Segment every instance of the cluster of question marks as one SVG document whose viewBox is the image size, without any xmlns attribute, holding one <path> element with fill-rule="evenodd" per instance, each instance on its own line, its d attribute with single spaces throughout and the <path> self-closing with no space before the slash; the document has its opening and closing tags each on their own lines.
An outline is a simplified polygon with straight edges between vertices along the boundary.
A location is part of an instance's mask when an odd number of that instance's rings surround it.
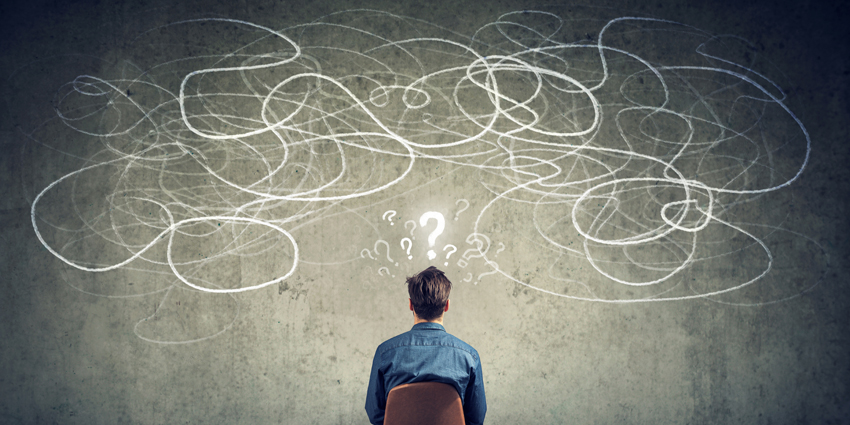
<svg viewBox="0 0 850 425">
<path fill-rule="evenodd" d="M 429 251 L 427 253 L 429 260 L 434 260 L 437 255 L 433 248 L 436 244 L 436 240 L 445 231 L 445 217 L 439 212 L 430 211 L 423 214 L 418 221 L 421 228 L 425 228 L 431 220 L 436 221 L 436 227 L 428 236 Z M 408 256 L 408 260 L 413 258 L 410 252 L 415 236 L 413 236 L 416 226 L 416 221 L 410 220 L 405 223 L 406 230 L 409 223 L 411 238 L 404 237 L 400 242 L 402 248 Z M 446 256 L 446 260 L 457 250 L 456 246 L 449 244 L 443 247 L 444 252 L 451 249 Z M 448 260 L 443 264 L 448 266 Z"/>
<path fill-rule="evenodd" d="M 429 234 L 427 239 L 429 249 L 427 253 L 429 260 L 434 260 L 438 255 L 434 248 L 438 239 L 445 230 L 446 220 L 442 213 L 434 211 L 430 211 L 421 215 L 419 219 L 419 227 L 423 229 L 431 222 L 435 222 L 436 226 Z M 485 234 L 473 233 L 466 238 L 467 243 L 476 246 L 465 251 L 457 263 L 458 267 L 465 268 L 471 259 L 483 257 L 490 249 L 491 241 Z M 387 260 L 398 268 L 399 263 L 390 258 L 390 244 L 384 240 L 377 240 L 372 249 L 364 248 L 360 254 L 362 259 L 368 257 L 376 261 L 381 255 L 380 246 L 384 246 Z M 401 238 L 400 246 L 407 256 L 408 260 L 412 260 L 411 248 L 415 239 L 414 233 L 417 228 L 417 221 L 409 220 L 404 223 L 405 230 L 409 230 L 410 237 Z M 459 215 L 470 207 L 469 201 L 465 199 L 458 199 L 455 205 L 460 207 L 455 214 L 454 218 L 455 222 L 459 219 Z M 444 265 L 448 267 L 448 259 L 459 250 L 454 244 L 446 244 L 441 251 L 446 252 Z M 386 210 L 382 216 L 382 220 L 388 221 L 390 225 L 395 225 L 393 220 L 398 212 L 394 210 Z M 488 261 L 488 264 L 494 267 L 493 271 L 480 274 L 477 280 L 486 275 L 497 273 L 498 265 L 492 261 Z M 392 276 L 388 267 L 382 267 L 377 270 L 380 276 Z M 499 242 L 500 248 L 496 251 L 496 255 L 506 249 L 504 243 Z M 472 281 L 472 274 L 468 273 L 465 282 Z"/>
</svg>

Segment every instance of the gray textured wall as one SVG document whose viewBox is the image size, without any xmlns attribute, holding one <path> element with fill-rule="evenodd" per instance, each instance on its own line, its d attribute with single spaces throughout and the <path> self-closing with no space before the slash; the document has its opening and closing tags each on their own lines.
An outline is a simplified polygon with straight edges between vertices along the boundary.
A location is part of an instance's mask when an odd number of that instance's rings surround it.
<svg viewBox="0 0 850 425">
<path fill-rule="evenodd" d="M 367 423 L 363 407 L 371 358 L 378 343 L 411 327 L 403 278 L 433 263 L 446 270 L 455 284 L 446 329 L 476 347 L 483 358 L 490 423 L 848 423 L 850 419 L 846 269 L 847 88 L 846 7 L 804 3 L 738 6 L 728 2 L 603 2 L 594 6 L 493 2 L 260 3 L 244 2 L 38 2 L 2 7 L 3 112 L 0 116 L 0 254 L 0 423 Z M 427 210 L 446 218 L 431 262 L 426 253 L 435 222 L 419 223 Z M 469 50 L 433 38 L 394 46 L 386 42 L 433 37 L 469 46 L 495 69 L 490 80 Z M 273 67 L 201 73 L 185 80 L 184 120 L 177 97 L 185 77 L 194 71 L 276 63 Z M 495 57 L 513 54 L 545 73 L 538 93 L 536 74 Z M 429 101 L 403 89 L 424 74 Z M 195 18 L 230 18 L 256 25 L 211 21 L 162 25 Z M 621 16 L 661 18 L 686 24 L 631 20 L 608 23 Z M 268 30 L 281 30 L 304 54 L 292 62 L 293 44 Z M 272 91 L 273 87 L 299 73 L 323 74 L 328 80 L 304 75 Z M 603 36 L 607 76 L 595 43 Z M 529 47 L 571 46 L 532 54 Z M 359 7 L 385 11 L 336 13 Z M 496 114 L 494 80 L 502 97 Z M 270 132 L 262 119 L 283 124 Z M 506 15 L 526 9 L 550 12 Z"/>
</svg>

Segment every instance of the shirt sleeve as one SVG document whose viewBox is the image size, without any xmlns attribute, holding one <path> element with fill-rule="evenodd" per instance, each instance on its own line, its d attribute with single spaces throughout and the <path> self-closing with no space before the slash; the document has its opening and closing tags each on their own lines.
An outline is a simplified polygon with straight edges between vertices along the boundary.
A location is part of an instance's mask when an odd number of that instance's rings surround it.
<svg viewBox="0 0 850 425">
<path fill-rule="evenodd" d="M 476 364 L 470 377 L 470 382 L 467 387 L 463 406 L 465 421 L 467 425 L 479 425 L 483 424 L 486 412 L 486 400 L 484 388 L 482 367 L 481 367 L 480 356 Z"/>
<path fill-rule="evenodd" d="M 383 375 L 381 371 L 381 359 L 379 353 L 380 346 L 374 355 L 367 392 L 365 407 L 370 423 L 374 424 L 383 425 L 386 403 L 386 392 L 385 392 Z"/>
</svg>

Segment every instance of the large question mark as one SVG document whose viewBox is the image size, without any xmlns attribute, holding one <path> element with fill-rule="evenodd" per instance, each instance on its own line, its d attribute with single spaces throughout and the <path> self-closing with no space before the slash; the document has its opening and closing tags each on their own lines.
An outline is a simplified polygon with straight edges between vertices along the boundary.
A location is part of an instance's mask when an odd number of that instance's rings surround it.
<svg viewBox="0 0 850 425">
<path fill-rule="evenodd" d="M 397 212 L 393 210 L 389 210 L 385 212 L 382 217 L 382 220 L 387 220 L 387 216 L 389 215 L 389 220 L 391 225 L 394 225 L 392 219 L 397 213 Z"/>
<path fill-rule="evenodd" d="M 486 272 L 479 275 L 476 282 L 475 283 L 476 286 L 479 280 L 480 281 L 483 276 L 494 274 L 498 273 L 498 264 L 492 261 L 488 261 L 488 265 L 494 267 L 494 270 L 490 272 Z"/>
<path fill-rule="evenodd" d="M 389 255 L 390 248 L 388 242 L 387 242 L 383 240 L 379 240 L 375 242 L 374 249 L 376 255 L 380 255 L 378 248 L 379 245 L 382 244 L 386 247 L 386 254 L 388 261 L 393 262 Z M 398 266 L 398 263 L 395 263 L 396 266 Z"/>
<path fill-rule="evenodd" d="M 407 229 L 409 223 L 410 225 L 411 223 L 412 227 L 410 230 L 411 239 L 415 240 L 415 236 L 413 236 L 413 234 L 416 228 L 416 222 L 413 220 L 407 220 L 404 225 L 405 229 Z"/>
<path fill-rule="evenodd" d="M 456 201 L 456 205 L 461 204 L 459 203 L 464 202 L 466 204 L 464 208 L 457 211 L 455 215 L 454 220 L 457 221 L 458 219 L 459 214 L 469 208 L 470 205 L 468 200 L 464 199 L 459 199 Z"/>
<path fill-rule="evenodd" d="M 448 260 L 451 255 L 457 251 L 457 247 L 453 245 L 449 244 L 445 246 L 444 245 L 443 251 L 445 251 L 450 248 L 451 248 L 451 250 L 446 256 L 446 260 Z M 448 261 L 447 261 L 443 264 L 446 266 L 448 266 Z"/>
<path fill-rule="evenodd" d="M 431 211 L 423 214 L 420 218 L 420 226 L 424 229 L 429 220 L 433 219 L 437 221 L 437 226 L 435 230 L 430 233 L 428 239 L 429 247 L 433 247 L 436 242 L 436 238 L 444 231 L 445 225 L 445 217 L 440 213 Z M 436 258 L 436 254 L 432 249 L 427 252 L 429 260 Z"/>
<path fill-rule="evenodd" d="M 412 259 L 413 258 L 410 254 L 410 250 L 412 246 L 412 240 L 409 238 L 404 238 L 400 241 L 403 251 L 405 248 L 405 242 L 409 242 L 406 249 L 406 253 L 408 254 L 408 259 Z"/>
</svg>

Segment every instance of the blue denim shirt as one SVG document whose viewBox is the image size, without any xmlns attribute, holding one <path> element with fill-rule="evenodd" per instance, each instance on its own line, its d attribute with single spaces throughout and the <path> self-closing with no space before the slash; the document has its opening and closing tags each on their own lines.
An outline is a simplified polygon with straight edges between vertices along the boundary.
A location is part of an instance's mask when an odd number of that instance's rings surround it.
<svg viewBox="0 0 850 425">
<path fill-rule="evenodd" d="M 461 340 L 446 332 L 443 326 L 437 323 L 423 322 L 416 325 L 409 331 L 387 340 L 378 347 L 373 361 L 365 406 L 370 422 L 374 424 L 383 424 L 386 402 L 389 391 L 397 385 L 425 381 L 435 381 L 445 383 L 455 387 L 462 401 L 466 424 L 482 424 L 486 413 L 486 403 L 480 358 L 476 350 Z"/>
</svg>

